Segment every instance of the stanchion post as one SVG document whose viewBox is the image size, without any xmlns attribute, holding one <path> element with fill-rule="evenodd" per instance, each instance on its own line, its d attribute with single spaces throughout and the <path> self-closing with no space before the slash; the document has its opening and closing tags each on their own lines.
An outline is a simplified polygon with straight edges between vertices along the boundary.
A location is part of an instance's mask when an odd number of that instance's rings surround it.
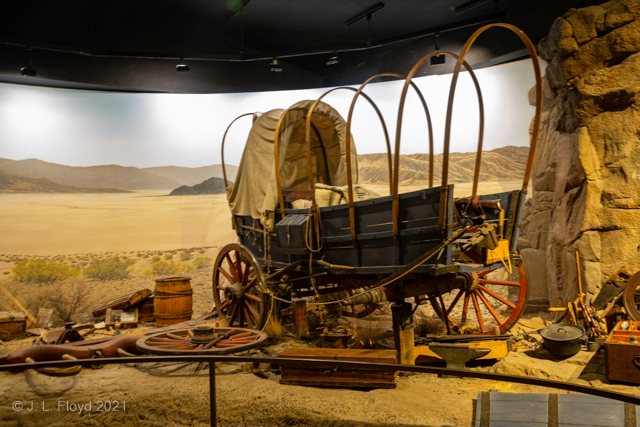
<svg viewBox="0 0 640 427">
<path fill-rule="evenodd" d="M 212 427 L 217 427 L 216 402 L 216 398 L 215 375 L 215 362 L 211 361 L 209 363 L 209 371 L 210 405 L 210 421 Z"/>
</svg>

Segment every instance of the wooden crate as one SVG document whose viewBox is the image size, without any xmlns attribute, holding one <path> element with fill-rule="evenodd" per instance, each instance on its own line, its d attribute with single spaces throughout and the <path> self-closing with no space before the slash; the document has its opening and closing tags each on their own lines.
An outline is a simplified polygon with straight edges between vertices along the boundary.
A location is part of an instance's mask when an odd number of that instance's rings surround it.
<svg viewBox="0 0 640 427">
<path fill-rule="evenodd" d="M 379 388 L 392 389 L 396 388 L 395 379 L 397 371 L 393 370 L 385 371 L 378 369 L 364 368 L 354 368 L 334 369 L 311 364 L 293 366 L 281 365 L 282 374 L 280 384 L 299 385 L 321 387 L 335 387 L 361 389 L 370 389 Z M 395 350 L 340 349 L 318 348 L 287 348 L 278 356 L 284 358 L 318 359 L 327 360 L 358 361 L 376 363 L 395 363 Z"/>
<path fill-rule="evenodd" d="M 631 337 L 634 336 L 640 340 L 640 322 L 636 322 L 630 321 L 630 326 L 629 330 L 621 330 L 620 326 L 624 322 L 618 322 L 607 338 L 604 345 L 605 351 L 605 362 L 607 378 L 611 381 L 640 384 L 640 343 L 631 343 Z"/>
<path fill-rule="evenodd" d="M 27 316 L 24 311 L 4 311 L 0 313 L 0 340 L 4 340 L 24 337 L 26 329 Z"/>
</svg>

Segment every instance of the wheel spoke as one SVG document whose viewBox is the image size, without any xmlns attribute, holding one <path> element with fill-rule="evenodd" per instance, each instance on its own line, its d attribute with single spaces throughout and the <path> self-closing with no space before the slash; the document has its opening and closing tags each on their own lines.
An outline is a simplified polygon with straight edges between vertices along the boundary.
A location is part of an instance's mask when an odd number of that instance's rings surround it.
<svg viewBox="0 0 640 427">
<path fill-rule="evenodd" d="M 237 314 L 239 306 L 239 304 L 235 304 L 231 314 L 229 318 L 229 326 L 233 325 L 233 323 Z"/>
<path fill-rule="evenodd" d="M 260 317 L 259 313 L 256 311 L 252 304 L 248 301 L 247 302 L 246 307 L 248 308 L 250 312 L 255 318 L 255 319 L 259 321 Z"/>
<path fill-rule="evenodd" d="M 448 316 L 451 312 L 453 308 L 458 302 L 461 297 L 465 292 L 464 290 L 460 290 L 459 292 L 452 302 L 449 307 L 446 311 L 446 313 Z"/>
<path fill-rule="evenodd" d="M 496 270 L 485 270 L 477 273 L 478 278 L 479 278 L 483 277 L 492 272 Z"/>
<path fill-rule="evenodd" d="M 245 311 L 243 305 L 244 305 L 242 301 L 238 303 L 239 313 L 239 327 L 244 327 L 244 323 Z"/>
<path fill-rule="evenodd" d="M 248 312 L 247 307 L 250 307 L 250 304 L 247 302 L 243 308 L 244 314 L 246 318 L 248 327 L 249 329 L 253 329 L 254 327 L 253 322 L 250 315 L 249 310 Z"/>
<path fill-rule="evenodd" d="M 247 292 L 253 288 L 257 282 L 257 277 L 254 277 L 244 289 L 244 292 Z"/>
<path fill-rule="evenodd" d="M 472 300 L 476 313 L 480 328 L 482 333 L 486 332 L 481 312 L 480 313 L 480 308 L 475 293 L 472 293 L 471 296 Z"/>
<path fill-rule="evenodd" d="M 494 298 L 499 301 L 511 308 L 514 309 L 516 308 L 516 305 L 502 297 L 496 293 L 491 290 L 480 285 L 479 284 L 478 289 L 486 293 Z"/>
<path fill-rule="evenodd" d="M 464 300 L 463 305 L 462 313 L 461 318 L 461 325 L 465 323 L 466 323 L 467 314 L 468 310 L 469 302 L 469 294 L 465 292 Z"/>
<path fill-rule="evenodd" d="M 246 264 L 245 267 L 243 276 L 242 280 L 242 284 L 244 285 L 248 282 L 250 274 L 250 269 L 251 271 L 250 265 Z"/>
<path fill-rule="evenodd" d="M 239 281 L 239 275 L 236 269 L 234 264 L 231 260 L 231 258 L 227 252 L 224 256 L 224 257 L 227 261 L 229 268 L 230 271 L 233 276 L 233 279 L 229 281 L 232 283 Z"/>
<path fill-rule="evenodd" d="M 487 300 L 481 292 L 476 292 L 477 295 L 489 311 L 494 318 L 500 327 L 503 323 L 503 322 L 496 312 L 493 307 Z"/>
<path fill-rule="evenodd" d="M 220 273 L 222 273 L 229 282 L 231 284 L 233 284 L 235 282 L 234 278 L 231 277 L 228 272 L 223 269 L 222 266 L 218 266 L 217 269 Z M 225 288 L 221 289 L 219 290 L 225 290 L 223 289 Z M 219 285 L 218 288 L 220 288 Z"/>
<path fill-rule="evenodd" d="M 260 298 L 256 296 L 251 294 L 245 293 L 244 296 L 245 297 L 257 302 L 261 302 L 261 300 Z"/>
<path fill-rule="evenodd" d="M 516 282 L 505 281 L 489 280 L 484 280 L 483 279 L 479 280 L 480 285 L 481 284 L 493 284 L 498 285 L 509 286 L 520 287 L 521 285 L 520 283 Z"/>
<path fill-rule="evenodd" d="M 235 257 L 236 259 L 235 264 L 238 280 L 238 281 L 242 281 L 243 275 L 242 262 L 240 252 L 236 250 L 235 253 Z"/>
</svg>

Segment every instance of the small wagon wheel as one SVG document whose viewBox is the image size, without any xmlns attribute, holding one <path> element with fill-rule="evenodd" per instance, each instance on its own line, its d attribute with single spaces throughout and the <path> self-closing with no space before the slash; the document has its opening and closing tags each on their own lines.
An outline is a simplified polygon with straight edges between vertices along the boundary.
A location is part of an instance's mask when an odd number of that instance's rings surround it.
<svg viewBox="0 0 640 427">
<path fill-rule="evenodd" d="M 187 329 L 158 333 L 140 338 L 136 343 L 136 347 L 140 352 L 148 354 L 172 355 L 191 354 L 215 354 L 219 355 L 245 351 L 258 347 L 266 343 L 267 337 L 266 333 L 254 330 L 230 327 L 226 328 L 215 328 L 208 326 L 202 326 L 195 329 Z"/>
<path fill-rule="evenodd" d="M 623 300 L 624 306 L 628 314 L 630 319 L 634 321 L 640 321 L 640 271 L 634 274 L 628 281 L 626 287 L 624 291 Z"/>
<path fill-rule="evenodd" d="M 265 286 L 265 281 L 261 267 L 251 252 L 244 245 L 233 243 L 225 246 L 221 249 L 215 261 L 213 269 L 213 295 L 216 308 L 220 319 L 227 322 L 229 326 L 247 327 L 251 329 L 262 329 L 266 323 L 269 309 L 268 296 L 259 290 Z"/>
<path fill-rule="evenodd" d="M 454 291 L 447 301 L 441 298 L 430 298 L 431 303 L 437 315 L 442 319 L 447 321 L 453 331 L 463 333 L 477 333 L 489 335 L 503 334 L 513 327 L 523 313 L 526 303 L 528 289 L 526 271 L 523 263 L 509 273 L 505 267 L 480 271 L 473 274 L 477 276 L 477 281 L 470 289 Z"/>
</svg>

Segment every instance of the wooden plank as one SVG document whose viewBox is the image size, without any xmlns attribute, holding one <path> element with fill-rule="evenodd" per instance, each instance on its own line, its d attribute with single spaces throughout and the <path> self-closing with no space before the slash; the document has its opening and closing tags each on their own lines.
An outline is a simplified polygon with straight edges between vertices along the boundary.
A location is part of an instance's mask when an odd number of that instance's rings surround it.
<svg viewBox="0 0 640 427">
<path fill-rule="evenodd" d="M 318 359 L 356 361 L 360 361 L 374 363 L 395 363 L 395 350 L 359 349 L 340 349 L 318 348 L 286 348 L 278 357 L 288 358 Z"/>
<path fill-rule="evenodd" d="M 39 308 L 36 320 L 36 324 L 35 327 L 38 328 L 47 328 L 49 327 L 51 318 L 53 313 L 53 309 L 45 308 L 40 307 L 42 308 Z"/>
<path fill-rule="evenodd" d="M 313 385 L 306 380 L 291 380 L 281 379 L 280 384 L 290 385 L 309 386 L 324 387 L 343 388 L 366 389 L 380 388 L 385 389 L 395 389 L 396 386 L 395 382 L 378 382 L 356 381 L 347 381 L 347 382 L 319 380 L 313 382 Z"/>
<path fill-rule="evenodd" d="M 567 394 L 558 395 L 558 419 L 560 427 L 566 427 L 578 425 L 591 426 L 624 427 L 625 411 L 625 407 L 623 402 L 603 398 L 595 396 Z"/>
<path fill-rule="evenodd" d="M 479 427 L 483 426 L 500 427 L 512 426 L 551 427 L 623 427 L 640 426 L 640 418 L 636 406 L 613 400 L 594 396 L 577 394 L 549 394 L 490 393 L 480 392 L 477 399 L 475 426 Z M 488 417 L 486 407 L 490 407 Z"/>
<path fill-rule="evenodd" d="M 114 309 L 126 309 L 140 302 L 151 295 L 152 291 L 148 289 L 143 289 L 130 294 L 124 295 L 102 303 L 98 304 L 92 311 L 93 316 L 96 317 L 106 314 L 106 310 L 109 308 Z"/>
</svg>

